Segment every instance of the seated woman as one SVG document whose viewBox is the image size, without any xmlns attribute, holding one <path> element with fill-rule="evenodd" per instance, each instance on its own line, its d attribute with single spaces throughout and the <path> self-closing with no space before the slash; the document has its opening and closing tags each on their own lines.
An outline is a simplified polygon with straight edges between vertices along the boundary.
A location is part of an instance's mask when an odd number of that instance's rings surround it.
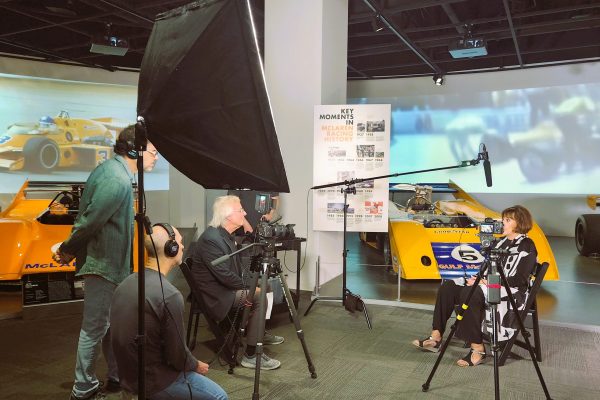
<svg viewBox="0 0 600 400">
<path fill-rule="evenodd" d="M 534 243 L 526 234 L 531 230 L 533 223 L 531 215 L 526 208 L 516 205 L 502 211 L 503 233 L 504 237 L 495 244 L 494 248 L 508 250 L 508 255 L 500 257 L 500 263 L 518 308 L 522 309 L 526 303 L 529 277 L 536 263 L 537 251 Z M 434 311 L 431 335 L 427 338 L 413 341 L 414 345 L 423 350 L 437 352 L 440 346 L 447 322 L 457 304 L 463 304 L 477 277 L 472 277 L 446 281 L 439 287 Z M 485 348 L 483 344 L 482 330 L 487 294 L 487 274 L 480 280 L 479 285 L 470 300 L 468 309 L 463 313 L 463 319 L 459 324 L 455 335 L 471 344 L 469 353 L 456 363 L 462 367 L 479 365 L 485 358 Z M 498 335 L 499 340 L 508 340 L 515 331 L 510 326 L 509 318 L 505 321 L 505 317 L 509 308 L 507 293 L 503 285 L 501 289 L 501 303 L 497 306 L 500 324 Z"/>
</svg>

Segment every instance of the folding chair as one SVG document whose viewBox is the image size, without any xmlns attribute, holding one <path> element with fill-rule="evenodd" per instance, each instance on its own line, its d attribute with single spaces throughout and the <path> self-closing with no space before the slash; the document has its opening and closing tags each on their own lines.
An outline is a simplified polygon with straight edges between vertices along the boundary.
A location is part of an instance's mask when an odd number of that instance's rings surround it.
<svg viewBox="0 0 600 400">
<path fill-rule="evenodd" d="M 195 348 L 200 315 L 203 314 L 207 323 L 217 342 L 218 350 L 222 349 L 224 357 L 230 368 L 228 372 L 231 374 L 237 363 L 237 356 L 235 353 L 233 345 L 238 338 L 238 332 L 237 327 L 232 327 L 228 317 L 220 322 L 215 321 L 206 311 L 206 306 L 202 299 L 201 294 L 193 275 L 191 267 L 193 264 L 192 258 L 187 258 L 180 266 L 183 274 L 190 288 L 191 292 L 192 303 L 190 307 L 190 312 L 188 321 L 186 341 L 191 351 Z M 193 338 L 191 335 L 192 329 L 192 325 L 194 325 Z M 232 334 L 228 333 L 233 330 Z"/>
<path fill-rule="evenodd" d="M 541 347 L 539 331 L 539 327 L 536 297 L 549 266 L 547 262 L 541 264 L 537 263 L 530 277 L 530 283 L 529 292 L 526 304 L 523 310 L 519 311 L 519 313 L 526 329 L 531 329 L 533 332 L 533 342 L 532 344 L 534 353 L 538 362 L 542 362 L 541 351 Z M 519 327 L 515 317 L 512 327 L 516 330 L 511 338 L 505 342 L 499 358 L 499 366 L 503 366 L 514 344 L 524 349 L 528 349 L 525 341 L 518 340 L 518 335 L 523 333 Z"/>
</svg>

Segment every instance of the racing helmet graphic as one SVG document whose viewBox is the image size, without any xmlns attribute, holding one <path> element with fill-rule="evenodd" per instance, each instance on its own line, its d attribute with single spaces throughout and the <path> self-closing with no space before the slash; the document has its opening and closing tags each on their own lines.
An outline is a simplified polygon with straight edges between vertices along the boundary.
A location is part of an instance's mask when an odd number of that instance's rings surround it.
<svg viewBox="0 0 600 400">
<path fill-rule="evenodd" d="M 53 127 L 55 126 L 55 122 L 53 118 L 49 116 L 44 116 L 39 119 L 39 124 L 40 128 L 44 129 L 44 128 L 48 129 Z"/>
</svg>

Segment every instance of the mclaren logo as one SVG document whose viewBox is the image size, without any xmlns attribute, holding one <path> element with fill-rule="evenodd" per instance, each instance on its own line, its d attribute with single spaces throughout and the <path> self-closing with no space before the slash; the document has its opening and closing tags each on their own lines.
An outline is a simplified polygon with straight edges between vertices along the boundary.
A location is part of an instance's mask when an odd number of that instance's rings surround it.
<svg viewBox="0 0 600 400">
<path fill-rule="evenodd" d="M 49 269 L 64 268 L 75 267 L 76 265 L 75 261 L 71 262 L 73 263 L 64 264 L 54 263 L 55 262 L 47 263 L 31 263 L 33 264 L 26 263 L 25 265 L 25 269 Z"/>
</svg>

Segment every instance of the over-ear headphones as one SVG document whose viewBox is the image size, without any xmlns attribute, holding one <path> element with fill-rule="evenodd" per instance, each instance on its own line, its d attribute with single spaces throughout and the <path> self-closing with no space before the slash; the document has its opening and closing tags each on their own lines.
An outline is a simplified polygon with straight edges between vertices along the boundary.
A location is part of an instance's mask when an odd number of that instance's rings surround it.
<svg viewBox="0 0 600 400">
<path fill-rule="evenodd" d="M 135 147 L 135 129 L 133 125 L 130 125 L 120 132 L 118 137 L 115 143 L 114 148 L 115 153 L 126 156 L 131 159 L 138 159 L 138 152 Z"/>
<path fill-rule="evenodd" d="M 137 159 L 138 153 L 135 147 L 134 143 L 126 140 L 122 140 L 119 138 L 116 142 L 114 148 L 115 153 L 119 154 L 124 155 L 131 159 Z"/>
<path fill-rule="evenodd" d="M 166 241 L 164 247 L 164 252 L 165 256 L 170 257 L 174 257 L 178 254 L 179 250 L 179 245 L 175 239 L 176 237 L 175 233 L 173 229 L 170 224 L 166 223 L 157 223 L 152 226 L 159 226 L 163 228 L 167 232 L 169 236 L 169 240 Z"/>
</svg>

